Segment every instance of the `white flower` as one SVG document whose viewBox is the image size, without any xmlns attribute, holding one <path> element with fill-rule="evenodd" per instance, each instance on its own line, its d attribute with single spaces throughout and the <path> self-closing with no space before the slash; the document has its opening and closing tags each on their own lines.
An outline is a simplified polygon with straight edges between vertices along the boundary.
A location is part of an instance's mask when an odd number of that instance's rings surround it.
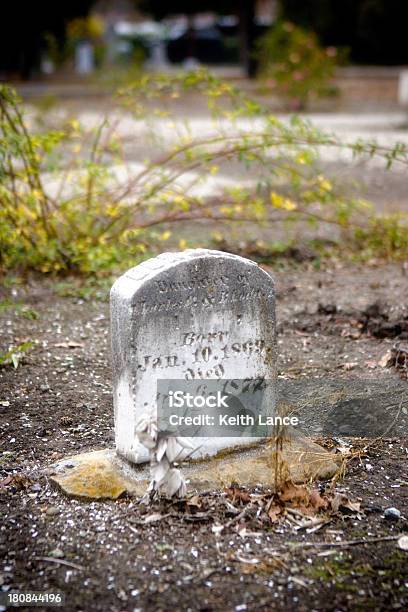
<svg viewBox="0 0 408 612">
<path fill-rule="evenodd" d="M 135 431 L 137 437 L 141 444 L 149 450 L 151 479 L 145 499 L 150 498 L 157 494 L 161 494 L 167 497 L 184 497 L 186 493 L 186 484 L 183 476 L 180 470 L 174 467 L 174 464 L 181 455 L 184 449 L 189 448 L 194 448 L 188 440 L 158 434 L 157 423 L 154 417 L 145 413 L 138 422 Z"/>
</svg>

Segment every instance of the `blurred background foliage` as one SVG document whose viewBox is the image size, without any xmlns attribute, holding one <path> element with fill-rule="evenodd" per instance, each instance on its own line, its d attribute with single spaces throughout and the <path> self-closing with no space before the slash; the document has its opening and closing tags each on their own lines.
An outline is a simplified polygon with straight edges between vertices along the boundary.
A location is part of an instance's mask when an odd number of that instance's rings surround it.
<svg viewBox="0 0 408 612">
<path fill-rule="evenodd" d="M 253 229 L 284 226 L 285 249 L 310 227 L 316 228 L 334 227 L 332 245 L 360 257 L 376 255 L 390 259 L 403 259 L 408 253 L 407 215 L 379 215 L 367 202 L 346 192 L 342 185 L 325 176 L 321 168 L 318 151 L 322 146 L 347 150 L 361 158 L 378 157 L 387 168 L 395 164 L 408 164 L 407 147 L 398 143 L 392 147 L 361 141 L 344 144 L 336 137 L 325 133 L 298 117 L 283 121 L 229 83 L 221 81 L 203 70 L 177 75 L 144 75 L 118 92 L 117 107 L 89 127 L 74 116 L 50 127 L 43 115 L 28 117 L 23 104 L 11 87 L 0 86 L 0 269 L 24 268 L 42 272 L 102 274 L 163 248 L 177 227 L 175 248 L 183 249 L 198 242 L 222 241 L 222 231 L 228 236 L 237 224 Z M 185 120 L 183 132 L 177 132 L 174 139 L 159 134 L 152 117 L 163 117 L 167 126 L 171 126 L 171 116 L 162 103 L 196 91 L 207 103 L 212 119 L 212 131 L 194 135 Z M 134 139 L 141 126 L 145 127 L 144 142 L 154 142 L 154 153 L 137 172 L 130 172 L 124 154 L 124 140 L 131 126 Z M 240 180 L 233 185 L 214 184 L 212 180 L 221 164 L 234 162 L 240 165 Z M 190 227 L 191 245 L 180 236 L 181 225 Z M 123 108 L 131 122 L 124 132 L 119 126 L 125 118 Z M 204 189 L 212 184 L 212 196 Z"/>
<path fill-rule="evenodd" d="M 257 42 L 257 55 L 259 63 L 259 75 L 264 81 L 266 86 L 288 100 L 292 110 L 304 110 L 309 99 L 314 96 L 320 97 L 334 95 L 338 92 L 331 82 L 334 76 L 334 71 L 339 59 L 339 51 L 334 47 L 325 48 L 321 46 L 315 33 L 304 29 L 288 21 L 279 21 L 262 36 Z"/>
<path fill-rule="evenodd" d="M 408 48 L 405 43 L 408 18 L 408 3 L 402 0 L 271 0 L 274 17 L 291 22 L 309 31 L 314 31 L 322 46 L 349 48 L 351 61 L 356 63 L 385 65 L 402 65 L 408 63 Z M 42 56 L 52 42 L 54 54 L 64 57 L 67 42 L 85 36 L 97 41 L 101 36 L 96 20 L 85 20 L 102 3 L 91 0 L 60 0 L 54 3 L 34 2 L 27 0 L 2 3 L 1 14 L 3 28 L 0 44 L 0 74 L 27 79 L 38 73 Z M 228 61 L 228 46 L 236 40 L 236 49 L 231 57 L 245 65 L 248 73 L 253 77 L 257 69 L 253 53 L 257 38 L 265 33 L 267 25 L 255 18 L 256 10 L 256 0 L 230 0 L 189 2 L 181 0 L 175 0 L 170 3 L 158 0 L 129 0 L 126 4 L 148 19 L 162 19 L 171 15 L 183 14 L 189 17 L 196 13 L 212 11 L 220 16 L 237 17 L 237 24 L 218 25 L 217 30 L 221 38 L 213 39 L 214 61 Z M 182 53 L 188 54 L 192 39 L 187 32 L 187 43 Z M 119 0 L 114 4 L 119 8 L 124 0 Z M 217 47 L 217 40 L 222 40 L 222 45 Z M 196 35 L 195 46 L 200 46 Z"/>
<path fill-rule="evenodd" d="M 282 17 L 315 32 L 323 45 L 346 47 L 350 49 L 350 58 L 353 62 L 366 64 L 389 65 L 402 65 L 408 63 L 408 47 L 405 43 L 406 39 L 406 25 L 408 21 L 408 3 L 402 0 L 281 0 Z"/>
<path fill-rule="evenodd" d="M 51 4 L 17 0 L 2 7 L 3 35 L 0 39 L 0 79 L 19 87 L 21 80 L 33 80 L 27 87 L 52 93 L 49 83 L 77 85 L 74 112 L 64 116 L 62 103 L 51 95 L 21 100 L 10 86 L 0 86 L 0 268 L 7 270 L 18 267 L 49 273 L 73 272 L 103 274 L 119 263 L 133 262 L 165 247 L 184 249 L 206 240 L 233 252 L 232 228 L 241 224 L 254 230 L 250 255 L 264 257 L 288 247 L 305 234 L 305 227 L 332 228 L 331 252 L 345 245 L 350 256 L 403 259 L 408 253 L 408 214 L 384 207 L 380 214 L 337 181 L 336 171 L 327 176 L 319 152 L 323 146 L 367 159 L 377 156 L 384 166 L 407 163 L 406 145 L 390 140 L 391 146 L 380 146 L 372 140 L 342 142 L 298 118 L 279 120 L 271 111 L 274 95 L 283 110 L 302 111 L 320 96 L 334 96 L 337 90 L 332 78 L 343 61 L 394 64 L 408 63 L 405 35 L 407 4 L 399 0 L 302 0 L 230 0 L 164 3 L 158 0 L 64 0 Z M 222 81 L 197 68 L 200 64 L 239 65 L 241 71 Z M 195 119 L 199 103 L 201 116 L 213 121 L 210 134 L 189 128 L 190 115 Z M 227 165 L 240 165 L 236 186 L 214 178 Z M 197 196 L 196 183 L 218 187 L 211 197 Z M 273 224 L 283 223 L 283 234 L 257 231 Z M 174 121 L 165 104 L 180 101 Z M 244 68 L 247 75 L 261 77 L 262 84 L 244 79 Z M 128 126 L 122 139 L 119 122 L 128 118 Z M 263 87 L 267 94 L 267 104 L 260 103 Z M 140 124 L 152 131 L 141 135 Z M 261 235 L 267 235 L 270 244 L 262 243 Z M 190 243 L 184 237 L 194 230 Z M 243 85 L 243 94 L 233 82 Z M 138 157 L 143 148 L 143 163 Z"/>
</svg>

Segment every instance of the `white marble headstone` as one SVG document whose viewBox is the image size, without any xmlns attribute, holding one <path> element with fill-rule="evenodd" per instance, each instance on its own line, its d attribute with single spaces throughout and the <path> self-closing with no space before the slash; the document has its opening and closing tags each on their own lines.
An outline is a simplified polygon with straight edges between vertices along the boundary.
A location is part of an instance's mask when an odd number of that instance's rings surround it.
<svg viewBox="0 0 408 612">
<path fill-rule="evenodd" d="M 400 70 L 398 88 L 398 101 L 401 106 L 408 106 L 408 70 Z"/>
<path fill-rule="evenodd" d="M 231 254 L 211 250 L 197 249 L 176 253 L 164 253 L 129 270 L 114 283 L 111 292 L 111 318 L 113 381 L 115 416 L 115 435 L 117 452 L 131 462 L 139 463 L 148 460 L 147 450 L 136 441 L 135 428 L 142 413 L 156 409 L 157 379 L 237 379 L 262 378 L 274 380 L 276 375 L 275 310 L 274 284 L 272 278 L 254 262 Z M 244 443 L 242 438 L 198 438 L 199 452 L 194 457 L 213 454 L 222 448 Z M 274 414 L 274 405 L 271 401 L 270 414 Z M 244 438 L 248 443 L 255 440 Z"/>
</svg>

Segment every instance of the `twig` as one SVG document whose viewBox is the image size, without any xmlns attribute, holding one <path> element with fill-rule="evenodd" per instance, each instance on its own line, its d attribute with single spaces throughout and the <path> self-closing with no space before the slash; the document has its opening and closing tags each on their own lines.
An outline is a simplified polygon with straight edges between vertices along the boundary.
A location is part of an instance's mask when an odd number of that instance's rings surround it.
<svg viewBox="0 0 408 612">
<path fill-rule="evenodd" d="M 340 542 L 312 542 L 300 543 L 293 545 L 294 549 L 300 548 L 313 547 L 336 547 L 345 548 L 351 546 L 363 544 L 372 544 L 383 541 L 391 541 L 399 539 L 401 536 L 401 534 L 394 536 L 387 536 L 377 537 L 366 540 L 362 538 L 353 540 L 348 540 Z"/>
<path fill-rule="evenodd" d="M 249 511 L 253 509 L 254 505 L 253 503 L 249 503 L 244 509 L 244 510 L 234 517 L 227 522 L 224 527 L 227 528 L 238 522 L 243 518 L 249 513 Z"/>
<path fill-rule="evenodd" d="M 81 571 L 85 569 L 84 567 L 74 563 L 61 559 L 59 559 L 51 557 L 35 557 L 36 560 L 41 561 L 50 562 L 62 565 L 76 569 Z"/>
</svg>

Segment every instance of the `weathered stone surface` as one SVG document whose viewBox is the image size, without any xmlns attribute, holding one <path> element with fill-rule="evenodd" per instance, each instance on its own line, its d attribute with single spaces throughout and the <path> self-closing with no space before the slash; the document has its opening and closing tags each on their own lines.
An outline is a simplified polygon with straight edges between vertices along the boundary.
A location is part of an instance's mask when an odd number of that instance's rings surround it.
<svg viewBox="0 0 408 612">
<path fill-rule="evenodd" d="M 140 496 L 145 492 L 148 478 L 148 468 L 140 469 L 133 468 L 120 459 L 112 449 L 84 453 L 68 457 L 52 465 L 47 471 L 50 475 L 50 479 L 55 483 L 66 493 L 72 496 L 94 499 L 116 499 L 125 492 Z"/>
<path fill-rule="evenodd" d="M 252 486 L 258 484 L 268 487 L 273 487 L 288 478 L 298 483 L 318 478 L 331 478 L 338 471 L 338 466 L 330 454 L 319 446 L 306 439 L 293 438 L 285 442 L 284 449 L 278 460 L 273 444 L 258 444 L 252 448 L 224 452 L 209 460 L 190 463 L 182 468 L 189 483 L 189 492 L 211 489 L 217 490 L 233 483 Z M 147 465 L 134 468 L 118 457 L 114 451 L 107 450 L 80 454 L 65 459 L 53 465 L 50 470 L 52 480 L 68 495 L 91 499 L 116 499 L 124 493 L 140 497 L 145 493 L 149 479 L 149 471 Z"/>
<path fill-rule="evenodd" d="M 176 253 L 165 253 L 130 270 L 117 280 L 111 291 L 111 322 L 113 357 L 116 449 L 121 456 L 134 463 L 147 461 L 147 450 L 135 441 L 135 426 L 143 413 L 153 414 L 157 407 L 157 379 L 249 379 L 261 378 L 274 380 L 276 373 L 275 314 L 275 298 L 273 282 L 270 276 L 255 263 L 240 257 L 222 252 L 199 249 Z M 224 448 L 247 442 L 254 443 L 252 438 L 201 438 L 197 442 L 198 450 L 194 457 L 211 455 Z M 275 400 L 271 395 L 268 404 L 269 413 L 274 414 Z"/>
<path fill-rule="evenodd" d="M 191 472 L 185 471 L 186 477 L 190 479 L 190 486 L 197 488 L 218 488 L 235 483 L 239 485 L 260 485 L 273 488 L 275 484 L 279 485 L 288 480 L 298 483 L 302 483 L 317 479 L 327 479 L 333 477 L 339 469 L 338 465 L 326 450 L 306 438 L 293 437 L 284 442 L 283 448 L 277 453 L 273 443 L 261 444 L 252 449 L 232 453 L 222 457 L 212 459 L 207 465 L 192 467 Z"/>
</svg>

